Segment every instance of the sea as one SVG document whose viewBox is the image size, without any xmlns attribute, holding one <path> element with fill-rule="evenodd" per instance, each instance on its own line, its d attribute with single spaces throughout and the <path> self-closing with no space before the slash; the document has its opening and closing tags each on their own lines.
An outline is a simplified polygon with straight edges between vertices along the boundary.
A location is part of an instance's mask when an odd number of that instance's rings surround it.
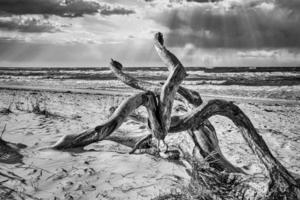
<svg viewBox="0 0 300 200">
<path fill-rule="evenodd" d="M 183 84 L 202 93 L 213 95 L 226 95 L 241 96 L 259 98 L 272 98 L 296 100 L 300 100 L 300 67 L 216 67 L 212 68 L 200 67 L 186 67 L 188 75 Z M 118 80 L 109 68 L 105 67 L 69 67 L 61 68 L 57 67 L 53 68 L 47 67 L 0 67 L 0 88 L 28 88 L 33 87 L 62 89 L 67 90 L 83 90 L 90 91 L 117 90 L 130 91 L 130 88 Z M 123 69 L 123 71 L 139 79 L 146 81 L 158 82 L 163 83 L 167 78 L 169 74 L 166 67 L 128 67 Z"/>
</svg>

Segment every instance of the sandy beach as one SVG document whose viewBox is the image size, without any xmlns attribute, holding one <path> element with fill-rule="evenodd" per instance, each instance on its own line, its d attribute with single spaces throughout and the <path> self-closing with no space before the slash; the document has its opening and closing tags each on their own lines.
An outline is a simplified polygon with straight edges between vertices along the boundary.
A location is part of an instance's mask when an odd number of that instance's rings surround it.
<svg viewBox="0 0 300 200">
<path fill-rule="evenodd" d="M 26 180 L 29 184 L 25 186 L 17 181 L 8 180 L 0 175 L 0 180 L 19 191 L 43 199 L 152 199 L 164 195 L 178 192 L 189 183 L 190 177 L 184 165 L 138 152 L 133 155 L 129 155 L 130 148 L 110 141 L 103 141 L 89 145 L 82 151 L 73 150 L 62 152 L 43 148 L 53 144 L 64 135 L 72 133 L 79 133 L 100 124 L 109 117 L 109 109 L 113 106 L 117 106 L 129 95 L 139 91 L 130 91 L 121 87 L 117 90 L 98 90 L 58 88 L 48 88 L 42 87 L 7 85 L 2 84 L 0 88 L 0 108 L 2 109 L 10 107 L 12 113 L 0 113 L 1 120 L 0 129 L 7 125 L 2 137 L 6 141 L 24 144 L 28 147 L 21 151 L 22 159 L 12 159 L 10 164 L 1 163 L 1 168 L 12 171 Z M 219 88 L 225 86 L 209 86 L 216 91 L 215 95 L 203 92 L 207 87 L 200 87 L 190 84 L 189 88 L 198 89 L 206 104 L 208 100 L 218 98 L 233 101 L 248 115 L 255 127 L 265 140 L 275 157 L 290 171 L 296 174 L 300 174 L 300 131 L 300 103 L 297 99 L 297 92 L 294 99 L 282 98 L 270 98 L 267 93 L 268 87 L 263 88 L 267 97 L 243 96 L 243 88 L 236 88 L 236 93 L 240 90 L 240 95 L 226 95 L 227 91 Z M 237 166 L 242 168 L 246 173 L 255 174 L 265 181 L 264 168 L 246 144 L 238 130 L 230 120 L 220 116 L 215 116 L 210 119 L 217 131 L 221 149 L 227 159 Z M 128 119 L 117 131 L 127 135 L 144 135 L 148 133 L 145 125 Z M 189 151 L 193 150 L 187 133 L 179 133 L 167 137 L 167 142 L 172 146 L 185 148 Z M 270 92 L 276 97 L 283 89 L 279 88 Z M 45 112 L 33 112 L 36 107 Z M 0 159 L 4 160 L 7 155 L 3 154 Z M 291 86 L 298 89 L 300 86 Z M 140 113 L 145 112 L 141 108 Z M 176 109 L 172 112 L 176 114 Z"/>
</svg>

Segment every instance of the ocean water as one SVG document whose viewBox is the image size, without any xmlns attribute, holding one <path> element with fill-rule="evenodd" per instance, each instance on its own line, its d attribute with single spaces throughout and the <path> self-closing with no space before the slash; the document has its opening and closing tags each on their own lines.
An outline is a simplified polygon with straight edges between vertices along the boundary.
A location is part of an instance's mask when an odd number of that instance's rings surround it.
<svg viewBox="0 0 300 200">
<path fill-rule="evenodd" d="M 182 84 L 188 87 L 199 91 L 199 92 L 211 95 L 223 95 L 238 96 L 260 98 L 274 98 L 296 100 L 300 100 L 300 67 L 261 67 L 257 68 L 253 67 L 222 67 L 214 68 L 192 67 L 186 67 L 188 76 Z M 107 68 L 12 68 L 0 67 L 0 85 L 2 88 L 6 86 L 13 86 L 40 87 L 70 89 L 97 90 L 131 90 L 129 87 L 117 80 L 113 73 Z M 158 82 L 164 82 L 167 78 L 168 72 L 166 67 L 130 67 L 122 69 L 127 73 L 142 80 Z"/>
</svg>

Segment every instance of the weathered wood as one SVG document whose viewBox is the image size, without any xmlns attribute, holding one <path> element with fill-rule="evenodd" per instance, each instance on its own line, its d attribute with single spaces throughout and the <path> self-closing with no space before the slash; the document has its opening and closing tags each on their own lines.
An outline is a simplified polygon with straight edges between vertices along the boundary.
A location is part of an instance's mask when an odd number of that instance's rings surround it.
<svg viewBox="0 0 300 200">
<path fill-rule="evenodd" d="M 195 148 L 194 151 L 196 150 L 198 151 L 193 153 L 197 160 L 204 160 L 208 162 L 210 166 L 221 171 L 225 171 L 235 173 L 245 173 L 242 169 L 235 166 L 226 159 L 222 153 L 220 149 L 218 140 L 216 137 L 216 135 L 211 133 L 211 129 L 208 129 L 206 125 L 200 124 L 199 127 L 193 128 L 188 130 L 188 132 L 192 138 L 195 144 Z M 201 157 L 196 157 L 199 156 Z"/>
<path fill-rule="evenodd" d="M 169 131 L 172 132 L 184 131 L 191 128 L 196 128 L 201 124 L 207 119 L 214 115 L 220 115 L 225 116 L 232 120 L 237 127 L 241 130 L 242 135 L 251 149 L 256 154 L 270 172 L 276 166 L 281 168 L 283 167 L 280 163 L 271 153 L 269 149 L 261 136 L 257 132 L 253 125 L 247 116 L 240 110 L 238 106 L 234 105 L 232 102 L 228 102 L 224 100 L 211 100 L 202 109 L 198 108 L 191 112 L 181 116 L 179 116 L 175 124 L 171 127 Z M 285 176 L 288 179 L 292 176 L 286 171 Z M 290 179 L 291 182 L 294 179 Z"/>
<path fill-rule="evenodd" d="M 133 120 L 133 121 L 146 124 L 147 122 L 148 124 L 148 118 L 145 117 L 139 114 L 135 113 L 131 113 L 129 116 L 129 119 Z"/>
<path fill-rule="evenodd" d="M 177 118 L 176 124 L 170 128 L 170 132 L 187 130 L 192 128 L 196 128 L 201 124 L 207 119 L 212 116 L 216 115 L 220 115 L 225 116 L 232 120 L 236 126 L 240 129 L 242 135 L 251 149 L 255 153 L 266 168 L 271 181 L 270 181 L 268 194 L 267 192 L 268 199 L 275 199 L 276 195 L 279 195 L 283 197 L 289 197 L 289 199 L 296 197 L 300 194 L 299 185 L 298 187 L 295 179 L 279 161 L 273 156 L 265 142 L 261 136 L 257 132 L 253 125 L 247 116 L 240 110 L 238 106 L 234 105 L 232 102 L 228 102 L 223 100 L 210 100 L 207 105 L 202 108 L 204 109 L 198 108 L 190 113 L 184 115 Z"/>
<path fill-rule="evenodd" d="M 224 156 L 221 151 L 219 146 L 219 142 L 215 131 L 213 127 L 208 120 L 205 120 L 204 123 L 195 128 L 187 130 L 192 138 L 195 145 L 195 150 L 199 151 L 194 153 L 196 157 L 199 153 L 201 157 L 197 157 L 197 159 L 203 160 L 214 161 L 210 162 L 210 166 L 222 171 L 224 170 L 228 172 L 241 173 L 245 173 L 242 169 L 235 166 L 230 163 Z M 142 116 L 135 113 L 130 113 L 129 118 L 137 122 L 142 123 L 148 123 L 146 118 Z M 174 131 L 174 128 L 180 119 L 180 116 L 171 116 L 171 128 L 172 132 L 168 132 L 168 134 L 178 133 L 182 131 Z M 129 137 L 128 140 L 133 141 Z M 123 141 L 118 143 L 124 143 Z"/>
<path fill-rule="evenodd" d="M 129 153 L 139 148 L 145 148 L 156 147 L 156 144 L 149 140 L 147 144 L 145 140 L 148 139 L 149 135 L 136 136 L 128 135 L 122 133 L 118 131 L 115 132 L 104 139 L 105 140 L 113 141 L 120 144 L 124 145 L 128 147 L 133 148 Z"/>
<path fill-rule="evenodd" d="M 186 89 L 180 89 L 180 84 L 186 76 L 185 69 L 176 56 L 169 51 L 164 45 L 164 41 L 161 33 L 156 33 L 154 42 L 157 52 L 163 61 L 168 67 L 170 73 L 168 78 L 161 88 L 159 84 L 154 84 L 136 79 L 122 72 L 122 65 L 112 59 L 111 66 L 113 71 L 120 80 L 134 88 L 147 91 L 133 96 L 126 100 L 115 110 L 107 121 L 95 128 L 76 135 L 74 134 L 65 136 L 53 146 L 53 148 L 62 149 L 78 147 L 82 147 L 95 142 L 106 139 L 118 142 L 134 148 L 133 151 L 145 143 L 143 141 L 149 141 L 147 148 L 153 145 L 151 140 L 149 140 L 151 135 L 130 137 L 123 134 L 118 133 L 111 135 L 124 121 L 128 117 L 147 124 L 153 135 L 158 141 L 163 140 L 168 133 L 187 131 L 190 133 L 197 149 L 201 156 L 210 162 L 212 167 L 221 170 L 226 170 L 230 172 L 242 172 L 242 170 L 233 166 L 222 154 L 219 145 L 217 136 L 214 128 L 208 120 L 211 116 L 218 115 L 222 115 L 230 118 L 240 130 L 243 137 L 251 149 L 255 153 L 266 168 L 270 179 L 269 188 L 265 197 L 267 200 L 284 199 L 300 199 L 300 190 L 296 180 L 278 160 L 273 156 L 262 137 L 258 134 L 248 117 L 233 103 L 222 100 L 214 100 L 210 101 L 203 108 L 197 107 L 190 112 L 181 116 L 175 116 L 171 117 L 173 103 L 177 90 L 190 103 L 199 106 L 202 102 L 199 94 Z M 148 119 L 138 115 L 130 114 L 140 106 L 145 106 L 148 113 Z M 174 155 L 177 159 L 179 155 L 178 150 L 173 152 L 169 151 L 164 154 L 167 157 Z"/>
<path fill-rule="evenodd" d="M 219 147 L 218 140 L 215 130 L 209 121 L 205 119 L 205 123 L 202 125 L 189 130 L 189 132 L 200 154 L 205 158 L 210 155 L 215 155 L 212 157 L 218 161 L 211 164 L 216 168 L 222 170 L 226 170 L 232 172 L 242 172 L 241 168 L 234 167 L 223 155 Z M 183 68 L 183 66 L 177 57 L 172 53 L 164 46 L 164 41 L 162 33 L 156 33 L 154 39 L 154 45 L 156 50 L 158 54 L 162 60 L 168 67 L 169 71 L 172 71 L 175 67 L 180 66 Z M 201 96 L 195 91 L 193 96 L 199 96 L 201 100 Z M 187 95 L 190 96 L 192 95 Z"/>
<path fill-rule="evenodd" d="M 169 69 L 170 74 L 169 75 L 167 80 L 162 87 L 162 89 L 159 98 L 159 102 L 158 106 L 159 110 L 159 116 L 161 120 L 163 131 L 163 133 L 159 136 L 160 138 L 158 139 L 164 140 L 164 139 L 168 132 L 171 122 L 171 116 L 172 108 L 176 92 L 178 91 L 179 86 L 184 79 L 187 75 L 186 71 L 185 71 L 184 67 L 176 57 L 164 47 L 163 41 L 163 37 L 161 33 L 156 33 L 154 39 L 154 43 L 158 54 L 163 61 L 166 60 L 170 60 L 173 62 L 167 62 Z"/>
<path fill-rule="evenodd" d="M 119 62 L 115 60 L 111 59 L 110 66 L 110 68 L 117 78 L 127 85 L 133 88 L 140 90 L 147 91 L 151 91 L 155 93 L 155 94 L 159 94 L 161 89 L 161 86 L 158 84 L 152 83 L 145 81 L 139 80 L 127 74 L 122 71 L 123 67 L 123 65 Z"/>
<path fill-rule="evenodd" d="M 214 163 L 214 167 L 232 172 L 241 172 L 241 169 L 233 166 L 223 155 L 219 147 L 218 143 L 218 139 L 215 131 L 213 127 L 207 119 L 205 125 L 197 127 L 199 129 L 190 130 L 190 133 L 194 141 L 197 148 L 200 153 L 204 158 L 209 155 L 214 155 L 214 158 L 218 160 L 218 161 Z M 136 89 L 145 90 L 145 91 L 150 90 L 157 94 L 161 93 L 161 85 L 149 82 L 139 80 L 127 74 L 122 71 L 123 67 L 121 63 L 120 63 L 111 59 L 110 68 L 118 78 L 120 80 L 126 84 Z M 202 104 L 202 100 L 198 92 L 191 90 L 186 89 L 182 87 L 179 87 L 178 92 L 181 95 L 191 104 L 194 106 L 198 106 Z M 142 122 L 146 122 L 148 120 L 140 116 L 133 116 L 133 112 L 129 117 L 136 121 Z M 160 53 L 159 49 L 158 53 L 168 57 L 169 56 L 176 58 L 169 51 L 165 53 Z M 155 39 L 158 46 L 163 51 L 167 51 L 166 47 L 162 47 L 160 43 L 158 43 L 158 39 Z M 209 138 L 214 139 L 214 143 L 204 142 Z M 171 118 L 171 127 L 173 122 L 175 120 Z M 174 69 L 173 65 L 172 67 L 167 68 L 170 70 Z M 202 151 L 199 149 L 202 148 Z"/>
<path fill-rule="evenodd" d="M 153 105 L 153 99 L 155 98 L 153 93 L 149 92 L 142 92 L 144 93 L 137 94 L 124 101 L 112 115 L 109 119 L 102 124 L 92 129 L 83 132 L 79 134 L 71 134 L 64 136 L 56 143 L 51 148 L 58 149 L 63 149 L 79 147 L 83 147 L 92 143 L 100 141 L 106 138 L 119 127 L 132 111 L 143 105 Z"/>
<path fill-rule="evenodd" d="M 177 65 L 170 74 L 167 80 L 163 86 L 160 94 L 158 107 L 159 109 L 159 115 L 162 125 L 163 130 L 163 134 L 157 137 L 161 137 L 158 139 L 164 140 L 164 139 L 168 132 L 168 130 L 170 126 L 171 120 L 171 116 L 172 108 L 175 96 L 176 93 L 180 84 L 186 76 L 187 75 L 183 66 Z"/>
<path fill-rule="evenodd" d="M 164 42 L 162 33 L 159 32 L 155 34 L 154 39 L 154 45 L 157 52 L 161 59 L 168 68 L 171 72 L 176 66 L 183 67 L 183 66 L 177 57 L 172 53 L 164 46 Z"/>
<path fill-rule="evenodd" d="M 197 107 L 201 105 L 203 102 L 202 98 L 201 97 L 197 91 L 191 89 L 187 89 L 181 86 L 179 86 L 178 91 L 179 94 L 186 99 L 188 103 L 192 104 L 192 105 Z"/>
<path fill-rule="evenodd" d="M 158 95 L 161 93 L 161 85 L 159 84 L 146 81 L 143 81 L 135 78 L 130 75 L 122 71 L 123 67 L 121 63 L 112 59 L 110 63 L 110 68 L 117 78 L 127 85 L 133 88 L 140 90 L 147 91 L 151 91 Z M 180 86 L 179 85 L 178 92 L 179 94 L 191 104 L 195 106 L 200 106 L 203 102 L 200 96 L 196 91 Z M 178 97 L 178 98 L 182 100 L 182 98 Z"/>
<path fill-rule="evenodd" d="M 205 125 L 200 126 L 196 129 L 190 131 L 190 133 L 198 150 L 204 158 L 209 155 L 214 155 L 214 158 L 219 160 L 213 165 L 217 168 L 233 172 L 241 172 L 241 169 L 233 166 L 223 155 L 219 147 L 218 143 L 218 139 L 215 131 L 213 127 L 207 119 Z M 122 64 L 116 61 L 112 60 L 110 64 L 111 69 L 114 73 L 121 81 L 130 86 L 136 89 L 145 90 L 150 90 L 159 95 L 161 89 L 159 84 L 157 84 L 139 80 L 127 74 L 122 71 L 123 67 Z M 157 33 L 154 38 L 155 44 L 156 49 L 161 58 L 167 65 L 170 72 L 178 65 L 183 67 L 179 60 L 178 60 L 174 54 L 167 50 L 163 43 L 163 37 L 161 33 Z M 194 106 L 198 106 L 202 104 L 202 100 L 198 92 L 191 90 L 186 89 L 182 87 L 179 87 L 178 92 L 181 95 L 190 103 Z M 134 116 L 130 117 L 137 121 L 146 121 L 142 117 Z M 214 139 L 214 143 L 205 142 L 208 138 Z M 164 136 L 165 134 L 155 134 Z M 171 127 L 172 125 L 172 118 L 171 120 Z M 199 149 L 202 148 L 202 151 Z"/>
<path fill-rule="evenodd" d="M 143 148 L 142 145 L 146 143 L 146 144 L 150 142 L 152 138 L 152 134 L 148 134 L 150 135 L 145 136 L 138 141 L 129 153 L 129 154 L 133 154 L 137 149 Z"/>
<path fill-rule="evenodd" d="M 146 107 L 148 114 L 148 124 L 147 124 L 153 135 L 158 141 L 161 140 L 162 136 L 165 134 L 163 124 L 161 121 L 160 114 L 158 108 L 158 101 L 157 103 L 156 98 L 153 94 L 145 107 Z M 159 148 L 159 145 L 156 146 Z"/>
</svg>

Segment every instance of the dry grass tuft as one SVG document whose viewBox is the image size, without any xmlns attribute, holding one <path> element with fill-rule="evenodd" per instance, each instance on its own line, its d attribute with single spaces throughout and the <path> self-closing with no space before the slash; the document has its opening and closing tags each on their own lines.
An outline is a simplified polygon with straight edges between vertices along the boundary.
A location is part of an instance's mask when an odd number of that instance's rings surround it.
<svg viewBox="0 0 300 200">
<path fill-rule="evenodd" d="M 261 196 L 257 195 L 256 190 L 250 186 L 250 179 L 243 174 L 239 174 L 229 173 L 222 171 L 217 170 L 209 166 L 209 161 L 207 160 L 200 161 L 184 154 L 184 158 L 191 165 L 191 169 L 187 171 L 191 175 L 191 180 L 188 186 L 180 188 L 181 192 L 170 193 L 161 195 L 152 200 L 215 200 L 262 200 Z"/>
<path fill-rule="evenodd" d="M 49 107 L 47 104 L 48 101 L 49 103 L 49 98 L 45 95 L 41 93 L 35 93 L 31 96 L 27 96 L 26 99 L 25 103 L 23 102 L 17 102 L 15 103 L 16 107 L 17 110 L 22 111 L 38 114 L 36 115 L 42 115 L 46 117 L 46 118 L 50 117 L 57 118 L 64 118 L 64 117 L 57 114 L 49 111 Z M 26 106 L 27 104 L 27 108 Z"/>
<path fill-rule="evenodd" d="M 0 114 L 7 115 L 11 113 L 13 113 L 12 110 L 12 106 L 14 102 L 15 101 L 11 101 L 8 107 L 6 108 L 4 108 L 0 109 Z"/>
</svg>

